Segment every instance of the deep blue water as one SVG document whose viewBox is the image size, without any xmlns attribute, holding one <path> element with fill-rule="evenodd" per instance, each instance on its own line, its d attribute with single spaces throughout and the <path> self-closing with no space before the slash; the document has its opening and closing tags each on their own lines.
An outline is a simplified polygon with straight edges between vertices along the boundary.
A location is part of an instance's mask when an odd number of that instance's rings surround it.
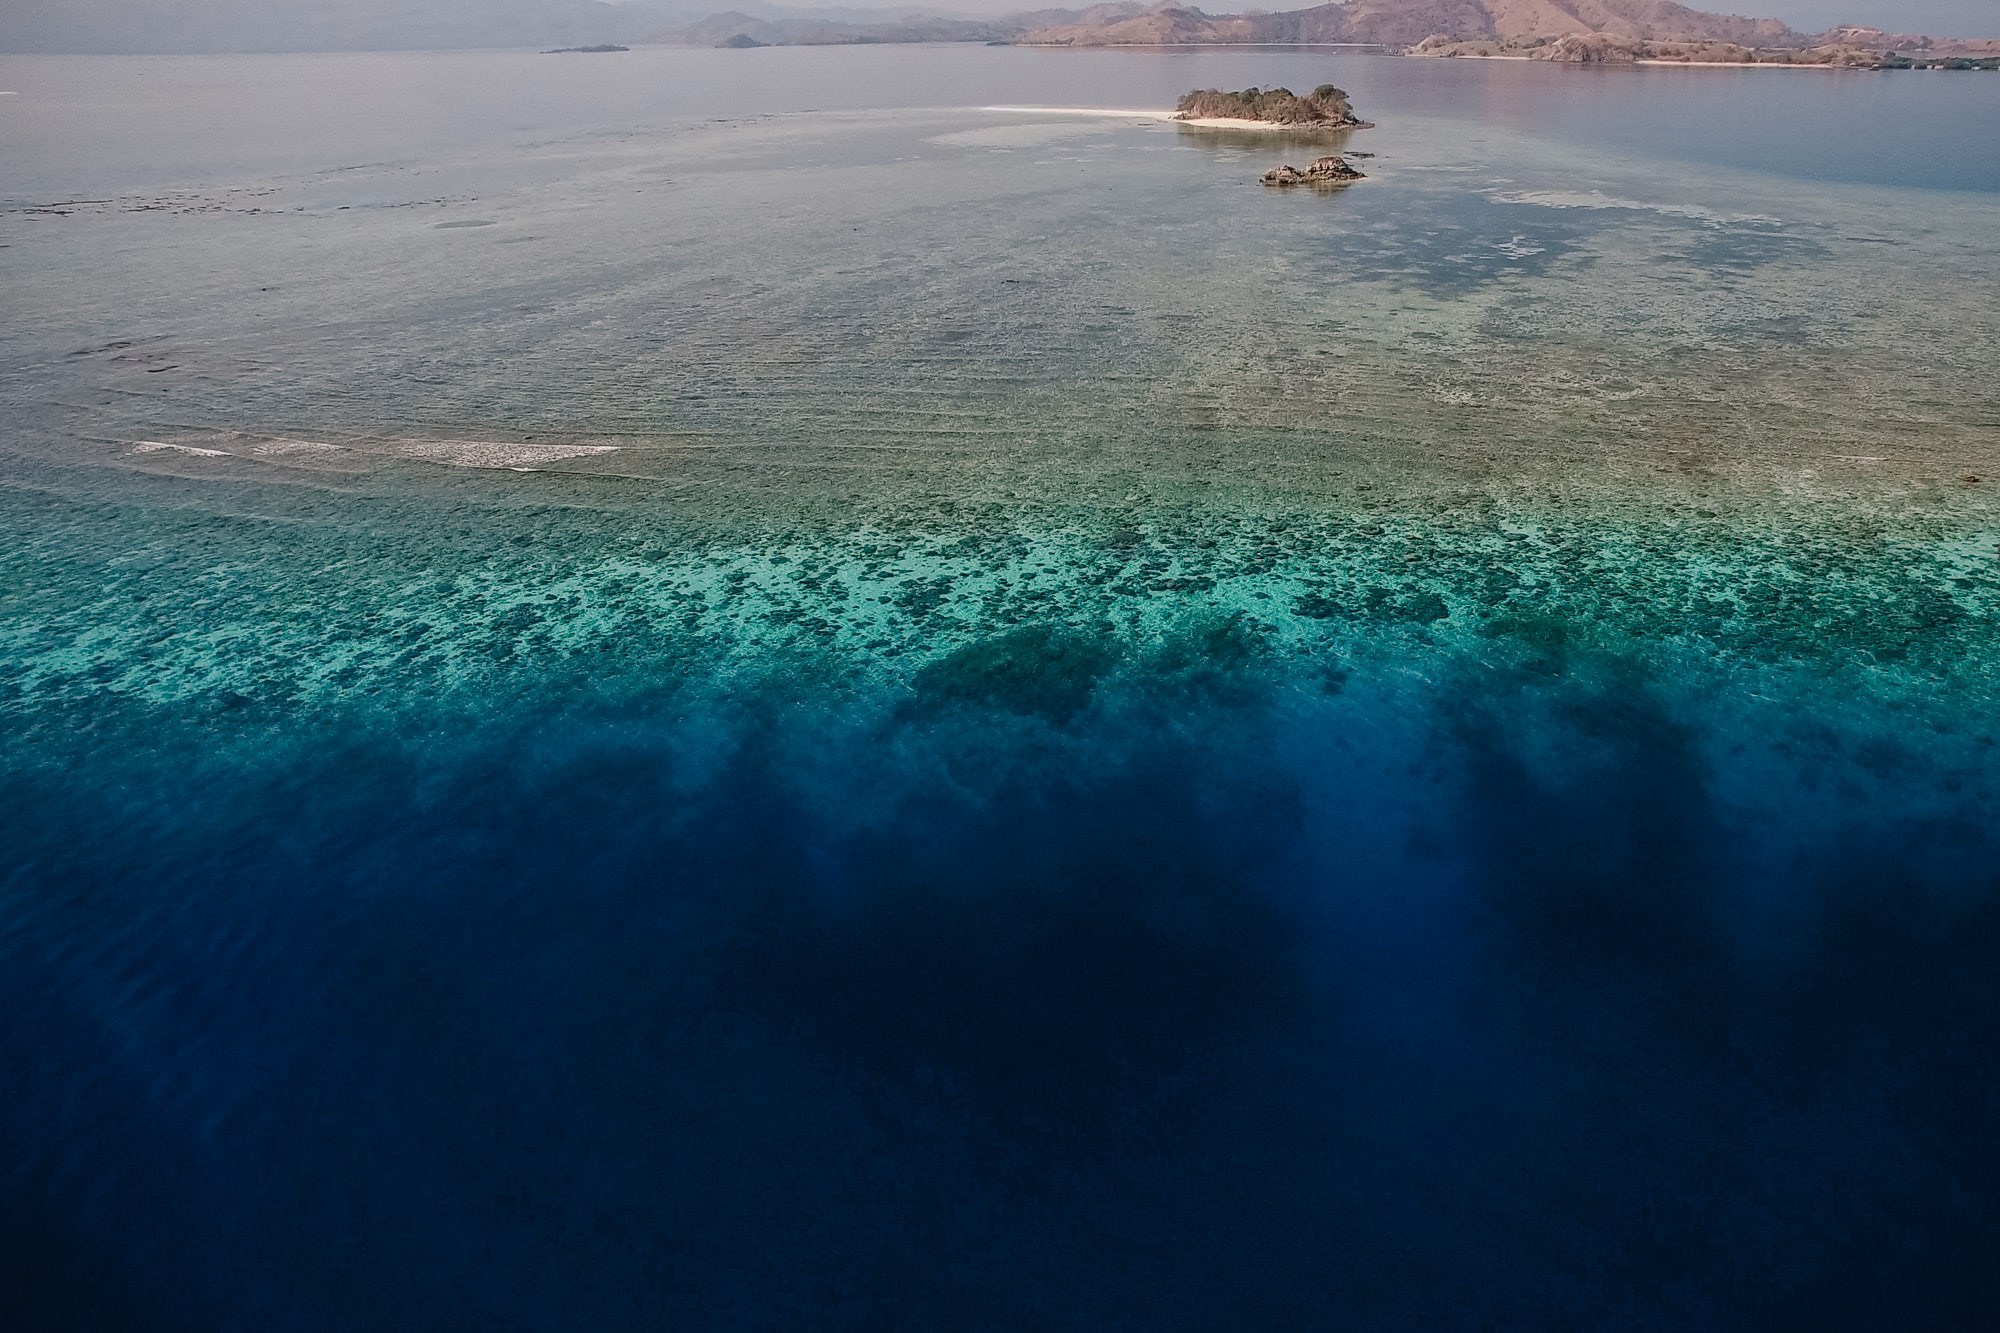
<svg viewBox="0 0 2000 1333">
<path fill-rule="evenodd" d="M 1342 57 L 1332 63 L 1371 115 L 1369 180 L 1338 196 L 1280 197 L 1253 184 L 1272 148 L 1157 125 L 977 111 L 985 103 L 1146 107 L 1187 85 L 1315 81 L 1300 54 L 974 51 L 645 52 L 601 68 L 514 55 L 0 63 L 30 112 L 0 127 L 23 164 L 0 218 L 0 534 L 0 1296 L 10 1329 L 1980 1329 L 2000 1313 L 2000 694 L 2000 334 L 1993 79 L 1579 72 Z M 1896 168 L 1837 156 L 1823 115 L 1857 88 L 1921 127 Z M 1661 139 L 1655 100 L 1715 134 Z"/>
<path fill-rule="evenodd" d="M 1958 802 L 1841 793 L 1805 828 L 1734 820 L 1691 736 L 1637 682 L 1579 690 L 1467 681 L 1422 720 L 1281 708 L 1239 671 L 1163 671 L 1123 720 L 1018 713 L 1007 690 L 923 698 L 898 719 L 855 726 L 784 697 L 738 699 L 723 756 L 647 702 L 493 717 L 437 735 L 269 735 L 213 717 L 169 754 L 124 735 L 132 761 L 10 776 L 6 1137 L 14 1147 L 6 1284 L 23 1327 L 1770 1327 L 1979 1326 L 1992 1308 L 1994 1038 L 2000 1035 L 1993 825 Z M 1543 708 L 1591 753 L 1549 767 L 1521 714 Z M 1885 758 L 1884 787 L 1939 781 L 1920 760 Z M 1813 778 L 1778 761 L 1776 817 Z M 1407 769 L 1384 761 L 1414 731 L 1428 751 Z"/>
</svg>

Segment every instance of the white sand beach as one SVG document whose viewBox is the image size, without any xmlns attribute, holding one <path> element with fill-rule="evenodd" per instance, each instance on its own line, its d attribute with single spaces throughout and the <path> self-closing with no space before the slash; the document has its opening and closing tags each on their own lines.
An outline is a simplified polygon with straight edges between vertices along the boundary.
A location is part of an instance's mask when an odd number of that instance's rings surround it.
<svg viewBox="0 0 2000 1333">
<path fill-rule="evenodd" d="M 1284 132 L 1323 132 L 1356 127 L 1312 125 L 1293 125 L 1241 118 L 1186 118 L 1171 110 L 1084 108 L 1026 106 L 985 106 L 979 110 L 996 113 L 1107 118 L 1172 122 L 1196 127 Z"/>
</svg>

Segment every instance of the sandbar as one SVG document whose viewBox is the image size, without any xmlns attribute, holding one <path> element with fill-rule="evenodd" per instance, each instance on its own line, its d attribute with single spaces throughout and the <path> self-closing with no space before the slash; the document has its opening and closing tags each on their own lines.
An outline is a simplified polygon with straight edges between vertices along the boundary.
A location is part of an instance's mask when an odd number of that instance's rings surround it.
<svg viewBox="0 0 2000 1333">
<path fill-rule="evenodd" d="M 526 470 L 536 464 L 594 456 L 618 451 L 618 446 L 592 445 L 565 445 L 464 440 L 402 441 L 389 446 L 386 452 L 401 458 L 462 467 Z"/>
<path fill-rule="evenodd" d="M 1027 106 L 986 106 L 979 110 L 999 113 L 1151 120 L 1207 128 L 1320 133 L 1349 130 L 1360 127 L 1349 125 L 1287 124 L 1242 118 L 1223 118 L 1219 117 L 1185 118 L 1173 110 L 1082 108 Z"/>
<path fill-rule="evenodd" d="M 176 443 L 145 440 L 136 442 L 133 446 L 132 452 L 136 454 L 147 454 L 165 452 L 178 452 L 199 457 L 228 457 L 227 451 Z"/>
</svg>

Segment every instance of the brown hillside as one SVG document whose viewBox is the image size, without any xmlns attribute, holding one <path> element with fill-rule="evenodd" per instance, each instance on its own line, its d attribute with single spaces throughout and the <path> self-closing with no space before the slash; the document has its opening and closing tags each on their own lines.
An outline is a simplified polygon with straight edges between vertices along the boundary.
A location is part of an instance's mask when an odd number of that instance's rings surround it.
<svg viewBox="0 0 2000 1333">
<path fill-rule="evenodd" d="M 1796 36 L 1782 22 L 1700 12 L 1669 0 L 1481 0 L 1494 21 L 1494 31 L 1502 38 L 1556 37 L 1573 33 L 1601 33 L 1653 41 L 1727 41 L 1759 45 L 1776 45 Z"/>
<path fill-rule="evenodd" d="M 1196 9 L 1163 7 L 1142 15 L 1101 24 L 1081 23 L 1030 31 L 1025 42 L 1073 45 L 1237 43 L 1370 43 L 1408 47 L 1436 34 L 1462 40 L 1524 41 L 1598 32 L 1634 40 L 1691 42 L 1720 41 L 1759 46 L 1804 45 L 1805 39 L 1779 22 L 1705 13 L 1668 0 L 1352 0 L 1284 13 L 1249 15 L 1207 15 Z"/>
</svg>

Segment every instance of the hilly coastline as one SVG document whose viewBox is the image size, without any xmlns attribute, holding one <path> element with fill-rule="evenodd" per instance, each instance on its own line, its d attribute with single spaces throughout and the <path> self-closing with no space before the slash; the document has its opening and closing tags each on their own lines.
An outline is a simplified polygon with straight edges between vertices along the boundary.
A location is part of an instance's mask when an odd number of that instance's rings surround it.
<svg viewBox="0 0 2000 1333">
<path fill-rule="evenodd" d="M 2000 62 L 2000 40 L 1948 39 L 1850 25 L 1808 35 L 1775 20 L 1707 13 L 1670 0 L 1350 0 L 1277 13 L 1211 14 L 1190 5 L 1122 0 L 1076 8 L 1045 8 L 995 16 L 913 7 L 803 9 L 753 2 L 717 13 L 696 0 L 406 0 L 19 0 L 0 7 L 0 52 L 254 52 L 483 47 L 574 47 L 645 43 L 720 47 L 939 43 L 1106 46 L 1355 44 L 1421 56 L 1539 59 L 1579 63 L 1686 62 L 1813 64 L 1889 68 L 1923 66 L 1992 67 Z"/>
<path fill-rule="evenodd" d="M 1400 50 L 1412 55 L 1510 57 L 1582 63 L 1629 63 L 1644 60 L 1714 63 L 1838 64 L 1868 67 L 1931 63 L 1953 57 L 1974 64 L 2000 55 L 2000 41 L 1946 40 L 1849 25 L 1818 35 L 1801 34 L 1778 20 L 1705 13 L 1668 0 L 1349 0 L 1291 12 L 1211 15 L 1193 7 L 1162 6 L 1134 15 L 1035 28 L 1018 38 L 1025 44 L 1073 46 L 1253 44 L 1356 44 Z"/>
<path fill-rule="evenodd" d="M 1804 40 L 1780 21 L 1702 13 L 1668 0 L 1350 0 L 1290 12 L 1210 16 L 1195 8 L 1162 7 L 1140 16 L 1108 24 L 1082 24 L 1033 30 L 1024 40 L 1054 44 L 1117 44 L 1129 41 L 1189 43 L 1343 43 L 1411 47 L 1436 35 L 1458 39 L 1531 40 L 1580 33 L 1605 33 L 1638 40 L 1717 40 L 1759 45 L 1794 44 Z"/>
<path fill-rule="evenodd" d="M 1299 10 L 1271 13 L 1214 14 L 1179 4 L 1106 3 L 1078 10 L 1042 10 L 986 20 L 903 13 L 870 19 L 865 10 L 834 17 L 793 12 L 726 12 L 654 36 L 655 41 L 704 46 L 804 45 L 971 41 L 1043 46 L 1357 45 L 1420 56 L 1507 58 L 1602 64 L 1647 62 L 1818 65 L 1875 68 L 1930 66 L 1985 68 L 2000 66 L 2000 40 L 1946 39 L 1848 25 L 1817 34 L 1798 32 L 1779 20 L 1708 13 L 1668 0 L 1344 0 Z"/>
</svg>

